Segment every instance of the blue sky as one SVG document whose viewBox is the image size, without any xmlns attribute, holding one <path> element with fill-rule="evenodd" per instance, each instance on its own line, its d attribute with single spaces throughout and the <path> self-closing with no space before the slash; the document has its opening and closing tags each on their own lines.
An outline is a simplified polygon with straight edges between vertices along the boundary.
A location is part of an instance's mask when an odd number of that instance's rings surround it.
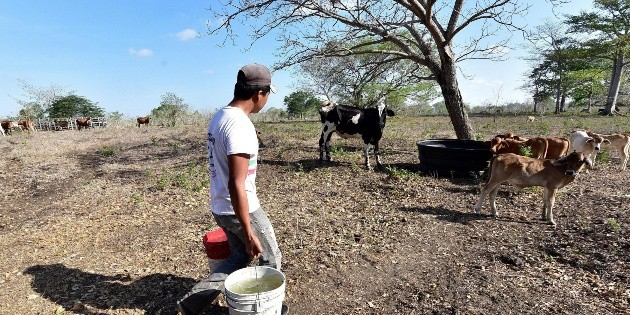
<svg viewBox="0 0 630 315">
<path fill-rule="evenodd" d="M 222 36 L 206 36 L 208 23 L 213 23 L 208 0 L 171 1 L 161 0 L 92 1 L 62 0 L 0 1 L 0 109 L 0 118 L 18 115 L 20 107 L 13 98 L 26 99 L 18 79 L 43 88 L 54 84 L 94 101 L 107 112 L 118 111 L 130 117 L 147 114 L 159 104 L 162 95 L 168 92 L 175 93 L 194 109 L 208 111 L 221 107 L 230 101 L 237 70 L 245 64 L 255 62 L 270 65 L 277 61 L 273 54 L 276 43 L 274 38 L 267 38 L 248 49 L 248 39 L 245 35 L 236 46 L 230 44 L 220 47 Z M 511 51 L 509 61 L 500 63 L 485 61 L 463 63 L 459 65 L 469 78 L 460 77 L 460 86 L 465 102 L 475 105 L 496 101 L 498 95 L 502 101 L 524 100 L 528 97 L 517 88 L 522 84 L 521 77 L 527 70 L 527 64 L 518 58 L 520 51 Z M 291 70 L 274 72 L 273 81 L 280 91 L 271 97 L 268 106 L 284 108 L 283 98 L 295 90 Z M 539 25 L 545 17 L 553 17 L 546 1 L 532 0 L 535 5 L 527 21 L 529 25 Z M 591 0 L 580 0 L 562 8 L 561 12 L 576 14 L 581 9 L 590 8 Z"/>
</svg>

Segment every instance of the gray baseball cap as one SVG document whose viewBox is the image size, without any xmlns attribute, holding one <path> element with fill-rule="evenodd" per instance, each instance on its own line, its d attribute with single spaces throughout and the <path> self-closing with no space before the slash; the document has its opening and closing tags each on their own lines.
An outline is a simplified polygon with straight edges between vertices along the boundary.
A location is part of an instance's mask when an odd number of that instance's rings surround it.
<svg viewBox="0 0 630 315">
<path fill-rule="evenodd" d="M 262 65 L 258 64 L 248 64 L 240 69 L 237 76 L 237 83 L 244 85 L 253 86 L 270 86 L 272 92 L 276 93 L 277 89 L 271 82 L 271 75 L 270 70 L 266 67 Z"/>
</svg>

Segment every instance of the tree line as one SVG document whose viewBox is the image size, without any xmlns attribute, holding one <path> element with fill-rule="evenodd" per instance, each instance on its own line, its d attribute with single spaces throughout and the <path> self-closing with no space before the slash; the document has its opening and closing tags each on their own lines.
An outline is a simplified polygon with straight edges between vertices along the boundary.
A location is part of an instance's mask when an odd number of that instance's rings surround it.
<svg viewBox="0 0 630 315">
<path fill-rule="evenodd" d="M 273 36 L 282 42 L 277 54 L 283 59 L 273 66 L 276 70 L 298 66 L 301 72 L 311 77 L 306 86 L 314 93 L 337 101 L 346 100 L 357 105 L 372 104 L 374 99 L 401 100 L 403 104 L 418 96 L 417 84 L 429 79 L 436 87 L 447 110 L 457 137 L 461 139 L 473 139 L 473 131 L 459 87 L 457 76 L 458 63 L 472 59 L 502 59 L 501 48 L 510 46 L 510 35 L 522 35 L 536 43 L 536 36 L 523 24 L 530 8 L 542 3 L 538 0 L 449 0 L 414 1 L 398 0 L 328 1 L 308 0 L 227 0 L 220 3 L 210 4 L 210 10 L 221 23 L 208 29 L 211 35 L 229 37 L 242 35 L 242 31 L 233 29 L 234 25 L 251 26 L 250 36 L 256 41 Z M 539 32 L 539 44 L 547 40 L 551 45 L 539 51 L 544 55 L 540 64 L 535 65 L 528 85 L 536 106 L 551 97 L 556 100 L 559 113 L 568 98 L 590 101 L 597 91 L 597 84 L 608 86 L 604 114 L 614 113 L 624 69 L 629 20 L 627 0 L 593 0 L 594 10 L 563 18 L 570 31 L 566 34 L 577 47 L 575 56 L 590 62 L 588 67 L 573 59 L 569 63 L 563 41 L 550 40 Z M 592 76 L 592 67 L 609 70 L 610 78 L 607 82 Z M 571 3 L 563 0 L 546 0 L 554 6 Z"/>
</svg>

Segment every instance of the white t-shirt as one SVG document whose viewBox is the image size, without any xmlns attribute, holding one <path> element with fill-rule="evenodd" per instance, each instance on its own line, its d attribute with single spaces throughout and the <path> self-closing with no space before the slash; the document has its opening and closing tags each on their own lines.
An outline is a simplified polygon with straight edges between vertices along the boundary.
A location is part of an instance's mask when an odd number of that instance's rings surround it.
<svg viewBox="0 0 630 315">
<path fill-rule="evenodd" d="M 210 169 L 210 195 L 212 212 L 219 215 L 235 214 L 232 206 L 228 188 L 228 163 L 227 156 L 234 154 L 250 154 L 248 172 L 245 183 L 245 187 L 250 213 L 258 209 L 260 205 L 256 192 L 255 180 L 257 165 L 258 142 L 254 126 L 246 114 L 239 108 L 227 106 L 218 111 L 211 120 L 208 129 L 208 153 Z"/>
</svg>

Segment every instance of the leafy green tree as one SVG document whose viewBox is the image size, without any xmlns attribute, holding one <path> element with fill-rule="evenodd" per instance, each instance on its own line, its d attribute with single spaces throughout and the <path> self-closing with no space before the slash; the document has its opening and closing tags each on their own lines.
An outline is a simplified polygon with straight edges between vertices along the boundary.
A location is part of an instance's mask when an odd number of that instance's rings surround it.
<svg viewBox="0 0 630 315">
<path fill-rule="evenodd" d="M 611 60 L 610 81 L 606 101 L 606 106 L 604 114 L 609 115 L 613 113 L 619 94 L 620 87 L 623 80 L 623 69 L 630 61 L 626 60 L 630 52 L 630 7 L 630 2 L 627 0 L 594 0 L 594 6 L 597 11 L 589 12 L 582 12 L 578 15 L 568 16 L 566 23 L 570 26 L 572 31 L 583 36 L 582 46 L 588 50 L 590 55 L 596 58 Z"/>
<path fill-rule="evenodd" d="M 314 96 L 313 93 L 305 91 L 298 91 L 292 93 L 284 98 L 284 103 L 287 107 L 287 113 L 292 117 L 297 117 L 302 118 L 307 115 L 316 113 L 322 102 Z"/>
<path fill-rule="evenodd" d="M 19 112 L 19 116 L 22 117 L 27 117 L 31 119 L 45 118 L 45 112 L 43 108 L 40 104 L 34 102 L 30 102 L 28 103 L 23 103 L 21 108 Z"/>
<path fill-rule="evenodd" d="M 183 98 L 181 98 L 174 93 L 168 92 L 161 96 L 162 99 L 159 106 L 151 111 L 151 116 L 155 119 L 153 120 L 162 121 L 166 125 L 171 127 L 176 125 L 179 118 L 188 114 L 189 110 L 189 106 L 185 104 Z"/>
<path fill-rule="evenodd" d="M 102 108 L 98 107 L 97 104 L 84 97 L 72 94 L 70 95 L 61 97 L 52 103 L 48 109 L 48 116 L 52 118 L 86 117 L 100 117 L 104 116 L 104 112 Z"/>
</svg>

